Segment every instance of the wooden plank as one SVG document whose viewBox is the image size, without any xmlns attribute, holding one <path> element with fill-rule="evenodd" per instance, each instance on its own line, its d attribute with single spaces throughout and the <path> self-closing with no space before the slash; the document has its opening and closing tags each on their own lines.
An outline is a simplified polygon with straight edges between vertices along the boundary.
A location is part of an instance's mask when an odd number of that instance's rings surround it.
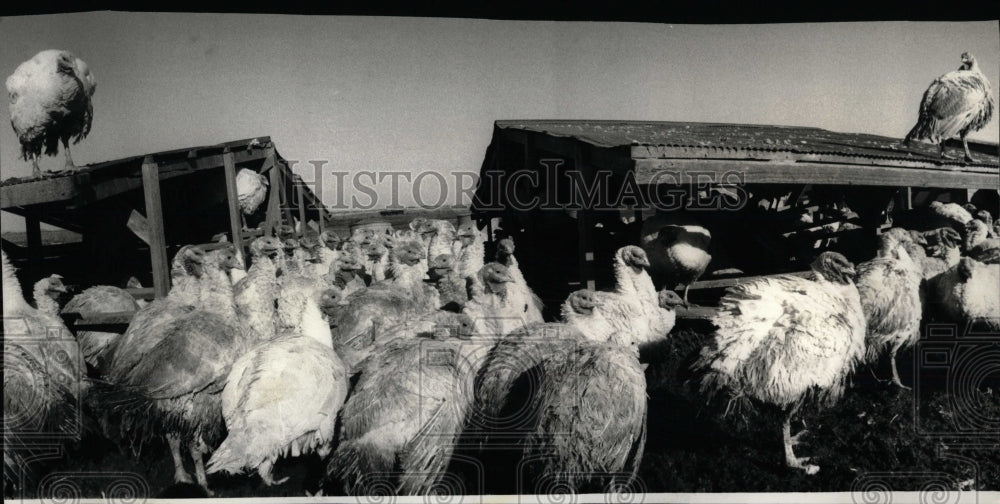
<svg viewBox="0 0 1000 504">
<path fill-rule="evenodd" d="M 303 187 L 304 185 L 301 179 L 298 175 L 293 174 L 293 188 L 297 206 L 298 208 L 299 219 L 301 227 L 298 236 L 301 238 L 305 233 L 307 229 L 306 220 L 305 200 L 303 192 Z"/>
<path fill-rule="evenodd" d="M 650 159 L 636 159 L 635 164 L 635 177 L 638 184 L 669 183 L 677 180 L 675 173 L 683 183 L 693 180 L 691 172 L 713 172 L 721 183 L 725 181 L 724 175 L 732 176 L 736 174 L 742 175 L 745 183 L 752 184 L 798 183 L 828 185 L 844 185 L 906 187 L 922 187 L 994 189 L 1000 188 L 1000 176 L 996 173 L 977 173 L 954 171 L 945 172 L 918 168 L 791 162 L 767 162 L 740 160 Z"/>
<path fill-rule="evenodd" d="M 29 275 L 32 281 L 39 279 L 43 276 L 41 268 L 43 257 L 40 225 L 40 221 L 37 214 L 32 213 L 25 216 L 25 220 L 27 239 L 27 249 L 29 261 Z"/>
<path fill-rule="evenodd" d="M 146 214 L 149 225 L 150 251 L 154 284 L 155 298 L 162 298 L 166 296 L 170 288 L 169 267 L 167 260 L 166 245 L 160 191 L 158 166 L 151 156 L 147 156 L 143 163 L 142 169 Z"/>
<path fill-rule="evenodd" d="M 592 236 L 592 228 L 591 210 L 585 205 L 577 211 L 577 225 L 579 240 L 578 258 L 580 270 L 579 280 L 581 285 L 585 284 L 587 289 L 596 290 L 596 280 L 594 274 L 594 252 Z M 592 168 L 584 156 L 583 150 L 579 143 L 574 146 L 573 169 L 577 170 L 583 175 L 582 179 L 585 184 L 589 184 L 593 180 L 592 173 Z"/>
<path fill-rule="evenodd" d="M 155 298 L 155 289 L 151 287 L 141 287 L 139 288 L 128 288 L 124 289 L 135 299 L 149 300 Z"/>
<path fill-rule="evenodd" d="M 12 184 L 0 186 L 0 208 L 5 209 L 12 207 L 24 206 L 53 201 L 63 201 L 75 197 L 79 192 L 76 181 L 73 177 L 67 176 L 16 184 Z"/>
<path fill-rule="evenodd" d="M 68 312 L 60 314 L 68 327 L 73 329 L 80 330 L 84 329 L 89 330 L 107 329 L 113 331 L 120 331 L 127 327 L 130 323 L 135 313 L 134 311 L 124 311 L 126 312 L 102 313 L 88 313 Z"/>
<path fill-rule="evenodd" d="M 272 235 L 280 220 L 280 174 L 276 162 L 276 155 L 273 147 L 268 148 L 269 153 L 265 162 L 265 169 L 269 169 L 269 189 L 265 231 L 267 235 Z"/>
<path fill-rule="evenodd" d="M 238 200 L 236 181 L 236 174 L 234 156 L 232 152 L 226 152 L 223 157 L 227 194 L 227 198 L 232 242 L 241 255 L 246 259 L 246 251 L 243 238 L 241 212 Z"/>
<path fill-rule="evenodd" d="M 674 310 L 678 319 L 697 319 L 704 320 L 713 318 L 719 311 L 718 307 L 693 305 L 687 308 L 681 306 L 675 307 Z"/>
</svg>

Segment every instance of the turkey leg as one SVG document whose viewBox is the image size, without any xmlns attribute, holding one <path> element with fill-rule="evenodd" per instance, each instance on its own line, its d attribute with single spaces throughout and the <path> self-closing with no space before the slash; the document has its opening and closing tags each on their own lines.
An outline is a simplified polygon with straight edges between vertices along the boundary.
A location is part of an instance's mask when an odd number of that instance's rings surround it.
<svg viewBox="0 0 1000 504">
<path fill-rule="evenodd" d="M 944 159 L 955 159 L 955 157 L 946 154 L 945 151 L 945 146 L 946 140 L 942 140 L 940 144 L 939 143 L 940 153 L 940 157 Z"/>
<path fill-rule="evenodd" d="M 215 495 L 208 487 L 206 471 L 204 463 L 203 456 L 208 450 L 197 435 L 190 445 L 190 452 L 194 461 L 195 469 L 195 476 L 199 485 L 200 485 L 205 489 L 209 496 Z"/>
<path fill-rule="evenodd" d="M 33 157 L 32 160 L 32 174 L 33 178 L 41 178 L 42 174 L 40 168 L 38 164 L 37 157 Z"/>
<path fill-rule="evenodd" d="M 271 486 L 280 485 L 288 481 L 289 477 L 287 476 L 278 480 L 274 480 L 272 473 L 273 469 L 273 462 L 269 459 L 265 459 L 258 468 L 258 473 L 265 484 Z"/>
<path fill-rule="evenodd" d="M 69 144 L 68 140 L 63 140 L 64 152 L 66 160 L 66 169 L 71 170 L 76 168 L 73 162 L 70 151 Z"/>
<path fill-rule="evenodd" d="M 804 470 L 807 474 L 811 475 L 815 474 L 819 471 L 820 467 L 812 464 L 805 464 L 811 459 L 808 457 L 797 458 L 792 448 L 799 443 L 799 437 L 805 434 L 805 430 L 794 436 L 791 435 L 791 428 L 790 424 L 792 416 L 796 413 L 799 407 L 799 403 L 796 403 L 787 411 L 785 417 L 783 425 L 783 435 L 786 464 L 790 467 Z"/>
<path fill-rule="evenodd" d="M 903 342 L 899 342 L 893 346 L 891 353 L 891 361 L 892 373 L 893 377 L 892 379 L 893 383 L 901 388 L 906 390 L 910 390 L 911 388 L 902 384 L 900 380 L 896 362 L 897 351 L 901 348 Z"/>
<path fill-rule="evenodd" d="M 977 161 L 971 156 L 967 141 L 966 133 L 962 133 L 962 140 L 964 148 L 965 154 L 965 161 L 969 163 L 973 163 Z"/>
<path fill-rule="evenodd" d="M 179 436 L 172 434 L 167 434 L 166 436 L 173 460 L 175 473 L 174 478 L 175 483 L 191 483 L 192 481 L 190 477 L 184 468 L 180 447 L 180 440 Z"/>
</svg>

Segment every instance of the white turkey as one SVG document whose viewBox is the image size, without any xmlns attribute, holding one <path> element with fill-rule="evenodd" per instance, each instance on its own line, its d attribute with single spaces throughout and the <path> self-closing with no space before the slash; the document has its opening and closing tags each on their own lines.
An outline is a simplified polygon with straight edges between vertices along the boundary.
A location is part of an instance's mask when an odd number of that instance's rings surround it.
<svg viewBox="0 0 1000 504">
<path fill-rule="evenodd" d="M 273 337 L 277 328 L 275 305 L 278 295 L 277 266 L 275 262 L 278 255 L 282 253 L 281 244 L 275 237 L 264 236 L 254 240 L 250 245 L 250 254 L 253 261 L 245 277 L 236 282 L 233 289 L 237 312 L 246 323 L 251 338 L 256 341 L 265 341 Z"/>
<path fill-rule="evenodd" d="M 690 284 L 698 280 L 705 271 L 712 258 L 708 251 L 712 233 L 703 227 L 695 225 L 668 225 L 663 227 L 656 233 L 643 238 L 643 247 L 650 261 L 650 272 L 656 275 L 658 280 L 671 289 L 679 284 L 684 286 L 683 300 L 687 303 Z"/>
<path fill-rule="evenodd" d="M 237 171 L 236 180 L 237 197 L 241 209 L 244 214 L 249 215 L 253 214 L 265 199 L 267 195 L 269 182 L 267 177 L 250 169 L 244 168 Z"/>
<path fill-rule="evenodd" d="M 484 337 L 498 339 L 529 324 L 525 317 L 524 304 L 515 300 L 511 286 L 514 280 L 504 265 L 496 262 L 491 262 L 483 266 L 478 275 L 478 285 L 482 286 L 481 291 L 474 294 L 464 307 L 462 311 L 472 319 L 476 328 L 476 334 Z"/>
<path fill-rule="evenodd" d="M 804 470 L 808 474 L 815 474 L 820 468 L 795 455 L 793 448 L 801 434 L 791 436 L 790 421 L 807 397 L 832 405 L 841 397 L 847 377 L 864 354 L 866 322 L 857 289 L 852 280 L 856 273 L 852 264 L 843 256 L 834 252 L 823 252 L 812 264 L 812 275 L 808 278 L 786 275 L 758 279 L 730 288 L 720 302 L 720 310 L 713 320 L 717 329 L 713 346 L 705 347 L 694 367 L 705 371 L 701 391 L 729 391 L 736 397 L 750 398 L 780 407 L 784 412 L 783 435 L 786 464 L 790 467 Z"/>
<path fill-rule="evenodd" d="M 2 258 L 2 286 L 4 361 L 3 375 L 4 391 L 4 477 L 16 484 L 18 476 L 24 468 L 16 447 L 21 433 L 73 433 L 81 399 L 86 391 L 85 366 L 77 343 L 58 317 L 31 307 L 24 298 L 15 271 L 4 252 L 0 251 Z"/>
<path fill-rule="evenodd" d="M 464 278 L 474 278 L 480 269 L 484 265 L 485 255 L 485 234 L 479 230 L 474 221 L 470 221 L 460 225 L 457 231 L 458 242 L 454 254 L 456 261 L 456 272 Z"/>
<path fill-rule="evenodd" d="M 900 349 L 915 344 L 920 335 L 920 323 L 922 316 L 921 287 L 923 271 L 921 265 L 915 262 L 906 248 L 906 242 L 911 241 L 910 235 L 898 228 L 893 228 L 881 235 L 879 252 L 876 258 L 858 265 L 856 283 L 867 324 L 866 349 L 866 361 L 873 362 L 889 347 L 893 383 L 902 388 L 908 388 L 901 383 L 896 363 L 897 354 Z"/>
<path fill-rule="evenodd" d="M 57 274 L 52 274 L 36 282 L 33 287 L 33 298 L 37 309 L 50 315 L 57 316 L 59 313 L 59 306 L 58 301 L 61 295 L 67 293 L 67 288 L 62 281 L 63 277 Z"/>
<path fill-rule="evenodd" d="M 236 473 L 255 468 L 266 485 L 284 484 L 288 477 L 275 480 L 272 475 L 273 466 L 281 455 L 297 456 L 313 452 L 325 457 L 332 449 L 337 415 L 345 400 L 348 390 L 348 370 L 334 351 L 329 327 L 323 319 L 319 304 L 323 291 L 318 288 L 302 300 L 304 304 L 297 327 L 283 332 L 274 339 L 260 344 L 238 359 L 233 365 L 222 393 L 222 407 L 228 435 L 207 463 L 207 473 L 221 472 Z"/>
<path fill-rule="evenodd" d="M 518 307 L 523 312 L 522 317 L 527 324 L 544 322 L 542 311 L 544 307 L 542 301 L 532 290 L 528 285 L 519 267 L 518 262 L 514 254 L 515 246 L 512 238 L 508 237 L 499 241 L 496 254 L 496 262 L 505 266 L 513 281 L 507 286 L 509 302 Z"/>
<path fill-rule="evenodd" d="M 80 313 L 84 318 L 94 314 L 103 314 L 137 312 L 140 308 L 138 303 L 133 296 L 123 289 L 114 286 L 98 285 L 89 288 L 73 297 L 62 309 L 62 313 Z M 106 371 L 105 366 L 114 343 L 122 334 L 115 332 L 80 330 L 76 336 L 86 361 L 100 376 Z"/>
<path fill-rule="evenodd" d="M 10 101 L 11 124 L 20 142 L 22 158 L 32 161 L 33 177 L 41 177 L 38 160 L 44 149 L 45 155 L 52 156 L 57 153 L 59 143 L 62 143 L 68 169 L 74 168 L 69 148 L 69 140 L 78 143 L 90 133 L 93 119 L 92 97 L 96 87 L 96 80 L 85 62 L 68 51 L 56 50 L 44 50 L 19 65 L 5 81 Z"/>
<path fill-rule="evenodd" d="M 935 295 L 934 301 L 938 302 L 948 317 L 955 322 L 966 324 L 974 331 L 1000 331 L 1000 276 L 1000 263 L 987 264 L 969 257 L 962 257 L 958 264 L 939 276 L 933 286 Z"/>
<path fill-rule="evenodd" d="M 910 141 L 926 139 L 933 143 L 939 144 L 941 158 L 952 158 L 945 154 L 945 141 L 958 135 L 963 143 L 966 162 L 975 162 L 970 153 L 967 141 L 968 134 L 982 129 L 991 121 L 996 105 L 989 80 L 981 71 L 975 57 L 967 51 L 961 54 L 962 64 L 959 69 L 945 74 L 933 81 L 925 92 L 921 102 L 918 121 L 904 139 L 904 144 L 909 145 Z"/>
</svg>

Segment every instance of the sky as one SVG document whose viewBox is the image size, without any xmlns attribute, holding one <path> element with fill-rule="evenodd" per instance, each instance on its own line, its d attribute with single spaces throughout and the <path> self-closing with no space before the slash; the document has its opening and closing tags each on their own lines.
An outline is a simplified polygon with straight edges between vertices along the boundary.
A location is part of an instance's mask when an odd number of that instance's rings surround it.
<svg viewBox="0 0 1000 504">
<path fill-rule="evenodd" d="M 41 49 L 67 49 L 86 61 L 97 80 L 91 136 L 70 149 L 78 165 L 165 150 L 270 135 L 283 157 L 294 162 L 325 161 L 327 169 L 342 171 L 478 172 L 497 119 L 615 119 L 720 122 L 791 125 L 903 137 L 915 121 L 922 93 L 934 78 L 959 67 L 961 52 L 971 51 L 992 83 L 994 98 L 1000 85 L 1000 39 L 998 22 L 892 22 L 742 25 L 679 25 L 635 23 L 506 21 L 467 19 L 101 12 L 0 18 L 0 76 L 6 76 Z M 9 123 L 8 107 L 0 107 L 0 177 L 23 176 L 30 173 Z M 970 138 L 998 142 L 1000 117 Z M 378 208 L 390 204 L 388 182 L 379 186 Z M 62 167 L 62 154 L 42 160 L 41 167 Z M 3 214 L 4 230 L 18 227 L 19 218 Z M 406 191 L 400 198 L 401 205 L 415 204 Z M 328 187 L 323 193 L 329 205 L 336 192 Z"/>
</svg>

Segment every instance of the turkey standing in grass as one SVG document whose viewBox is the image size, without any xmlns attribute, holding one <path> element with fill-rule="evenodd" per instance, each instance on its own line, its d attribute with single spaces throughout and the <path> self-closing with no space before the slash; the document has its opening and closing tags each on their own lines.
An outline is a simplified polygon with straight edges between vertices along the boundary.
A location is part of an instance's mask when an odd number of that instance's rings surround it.
<svg viewBox="0 0 1000 504">
<path fill-rule="evenodd" d="M 348 495 L 364 495 L 388 484 L 395 493 L 405 495 L 425 495 L 433 492 L 446 470 L 472 401 L 469 389 L 462 381 L 468 374 L 468 362 L 462 352 L 463 340 L 469 337 L 470 320 L 460 314 L 450 314 L 456 323 L 439 325 L 433 338 L 421 337 L 398 338 L 377 349 L 360 365 L 361 375 L 343 408 L 340 440 L 328 466 L 328 475 L 343 484 Z"/>
<path fill-rule="evenodd" d="M 713 320 L 717 329 L 714 347 L 705 347 L 694 366 L 707 372 L 701 386 L 702 391 L 730 390 L 737 397 L 749 397 L 784 409 L 783 438 L 787 465 L 814 475 L 820 468 L 807 463 L 808 458 L 797 458 L 792 449 L 801 433 L 791 437 L 790 421 L 806 398 L 812 397 L 828 405 L 835 403 L 843 393 L 847 376 L 864 355 L 866 323 L 858 292 L 852 280 L 856 273 L 852 264 L 843 256 L 834 252 L 823 252 L 812 264 L 812 277 L 780 276 L 759 279 L 730 288 L 720 302 L 720 310 Z"/>
<path fill-rule="evenodd" d="M 33 296 L 36 308 L 45 313 L 54 316 L 58 316 L 59 310 L 58 298 L 68 290 L 62 281 L 63 277 L 57 274 L 53 274 L 36 282 L 33 288 Z"/>
<path fill-rule="evenodd" d="M 244 327 L 238 317 L 231 284 L 226 271 L 238 265 L 235 250 L 231 246 L 205 253 L 199 284 L 198 308 L 179 316 L 161 316 L 150 322 L 147 328 L 156 344 L 134 358 L 134 366 L 123 371 L 113 370 L 111 382 L 102 384 L 97 400 L 98 410 L 120 417 L 122 433 L 130 436 L 134 446 L 140 446 L 152 436 L 165 434 L 173 458 L 176 482 L 191 482 L 181 459 L 180 443 L 185 443 L 194 462 L 197 482 L 208 489 L 203 456 L 220 441 L 224 431 L 220 395 L 233 362 L 246 351 L 249 343 Z M 133 353 L 135 349 L 120 345 L 116 351 L 116 361 L 120 355 Z"/>
<path fill-rule="evenodd" d="M 281 333 L 274 339 L 259 345 L 238 359 L 233 365 L 222 394 L 222 407 L 228 434 L 206 465 L 209 474 L 221 471 L 235 473 L 255 468 L 266 485 L 283 484 L 289 477 L 274 480 L 271 469 L 281 455 L 297 456 L 314 452 L 325 458 L 332 448 L 337 415 L 348 393 L 347 369 L 333 350 L 330 330 L 321 313 L 319 303 L 323 291 L 318 288 L 304 298 L 298 327 Z"/>
<path fill-rule="evenodd" d="M 989 80 L 981 71 L 975 57 L 967 51 L 961 54 L 962 64 L 959 69 L 943 75 L 931 83 L 922 98 L 918 121 L 904 139 L 904 145 L 908 145 L 912 139 L 926 139 L 939 145 L 941 157 L 951 159 L 945 152 L 945 141 L 957 135 L 962 139 L 966 162 L 975 162 L 970 153 L 967 141 L 967 134 L 983 129 L 990 121 L 996 107 Z"/>
<path fill-rule="evenodd" d="M 44 147 L 45 155 L 52 156 L 57 153 L 59 142 L 63 145 L 67 169 L 75 168 L 69 150 L 70 138 L 75 145 L 90 133 L 93 117 L 92 97 L 96 87 L 96 81 L 85 62 L 67 51 L 55 50 L 44 50 L 19 65 L 6 81 L 6 88 L 9 94 L 11 123 L 20 143 L 22 157 L 32 162 L 33 177 L 41 177 L 38 161 Z"/>
<path fill-rule="evenodd" d="M 922 267 L 911 258 L 903 243 L 911 240 L 910 235 L 898 228 L 892 228 L 880 236 L 880 248 L 876 258 L 858 265 L 856 283 L 867 324 L 866 349 L 866 361 L 875 362 L 886 348 L 891 348 L 890 357 L 893 383 L 901 388 L 910 389 L 901 383 L 896 363 L 897 352 L 905 346 L 912 346 L 919 339 L 922 310 L 921 297 Z"/>
<path fill-rule="evenodd" d="M 86 317 L 91 314 L 102 314 L 128 312 L 136 312 L 141 308 L 133 296 L 123 289 L 117 287 L 101 285 L 88 288 L 71 299 L 62 309 L 62 313 L 79 313 Z M 106 371 L 103 367 L 107 362 L 109 352 L 114 349 L 113 344 L 122 334 L 114 332 L 88 331 L 78 331 L 77 338 L 86 361 L 101 376 Z"/>
</svg>

